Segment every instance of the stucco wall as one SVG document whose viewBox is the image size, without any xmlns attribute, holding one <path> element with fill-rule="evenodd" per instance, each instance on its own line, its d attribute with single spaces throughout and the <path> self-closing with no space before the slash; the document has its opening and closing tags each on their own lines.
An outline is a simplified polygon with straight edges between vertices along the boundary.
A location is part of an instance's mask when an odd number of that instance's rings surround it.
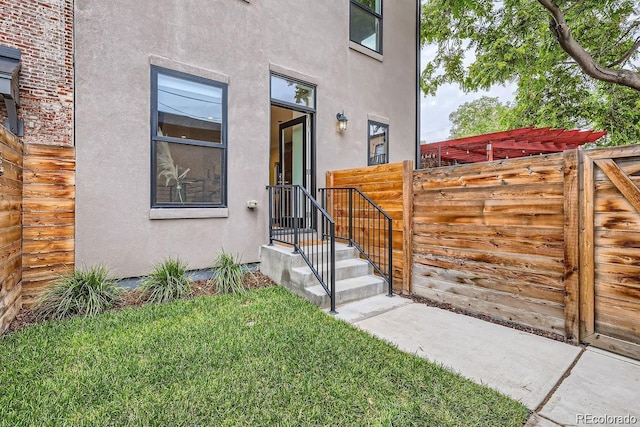
<svg viewBox="0 0 640 427">
<path fill-rule="evenodd" d="M 312 1 L 177 0 L 128 2 L 122 1 L 76 0 L 76 37 L 77 263 L 92 264 L 104 261 L 119 277 L 147 274 L 151 264 L 167 256 L 178 256 L 189 261 L 192 268 L 207 268 L 220 248 L 242 254 L 245 262 L 258 260 L 258 246 L 268 240 L 267 193 L 264 186 L 269 183 L 270 115 L 269 82 L 270 68 L 292 70 L 289 74 L 317 84 L 316 140 L 317 144 L 317 185 L 324 186 L 325 171 L 367 165 L 367 115 L 387 118 L 390 124 L 390 162 L 414 158 L 415 136 L 415 3 L 385 1 L 384 18 L 384 57 L 383 62 L 349 48 L 349 3 L 336 0 Z M 150 62 L 201 76 L 228 80 L 228 216 L 221 218 L 150 220 Z M 344 110 L 349 119 L 349 129 L 341 134 L 336 131 L 336 112 Z M 244 206 L 249 199 L 259 200 L 258 209 L 252 212 Z"/>
</svg>

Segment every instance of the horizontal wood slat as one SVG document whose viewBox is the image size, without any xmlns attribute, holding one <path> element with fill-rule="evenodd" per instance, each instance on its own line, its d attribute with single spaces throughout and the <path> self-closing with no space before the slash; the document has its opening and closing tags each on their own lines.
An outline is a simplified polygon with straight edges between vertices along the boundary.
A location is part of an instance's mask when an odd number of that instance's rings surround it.
<svg viewBox="0 0 640 427">
<path fill-rule="evenodd" d="M 408 162 L 381 165 L 327 172 L 326 185 L 331 188 L 345 188 L 354 187 L 359 189 L 378 205 L 392 218 L 393 241 L 394 291 L 409 293 L 409 286 L 411 262 L 411 252 L 405 249 L 407 234 L 410 234 L 410 215 L 407 219 L 407 214 L 410 202 L 407 193 L 411 193 L 413 162 Z M 353 224 L 361 237 L 376 239 L 386 239 L 388 233 L 384 227 L 379 235 L 370 236 L 368 231 L 373 222 L 356 206 Z M 335 197 L 328 207 L 329 213 L 335 218 L 337 234 L 348 229 L 348 223 L 347 218 L 348 206 L 344 206 L 343 201 Z M 378 241 L 372 241 L 375 246 Z"/>
<path fill-rule="evenodd" d="M 7 130 L 4 126 L 0 125 L 0 159 L 4 172 L 0 179 L 0 335 L 6 330 L 22 305 L 22 255 L 21 246 L 22 230 L 21 213 L 22 209 L 23 167 L 23 145 L 21 141 Z"/>
<path fill-rule="evenodd" d="M 577 178 L 577 156 L 574 151 L 573 158 L 559 154 L 415 171 L 413 186 L 413 286 L 417 294 L 475 312 L 564 335 L 573 335 L 577 329 L 577 298 L 569 299 L 574 312 L 568 318 L 574 326 L 569 331 L 565 330 L 565 304 L 567 300 L 564 286 L 566 249 L 565 242 L 566 227 L 565 180 L 569 177 Z M 569 222 L 572 230 L 577 230 L 577 218 Z M 578 283 L 575 279 L 573 284 L 576 295 Z"/>
<path fill-rule="evenodd" d="M 74 265 L 75 233 L 74 223 L 75 215 L 75 150 L 71 147 L 52 146 L 28 143 L 25 147 L 25 165 L 23 197 L 23 286 L 24 304 L 28 305 L 32 303 L 37 293 L 58 276 L 72 270 Z"/>
</svg>

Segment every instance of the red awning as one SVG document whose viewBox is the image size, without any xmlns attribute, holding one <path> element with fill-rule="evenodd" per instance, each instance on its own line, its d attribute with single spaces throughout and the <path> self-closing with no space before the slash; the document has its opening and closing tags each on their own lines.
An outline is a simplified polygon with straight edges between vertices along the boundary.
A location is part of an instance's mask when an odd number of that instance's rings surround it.
<svg viewBox="0 0 640 427">
<path fill-rule="evenodd" d="M 457 163 L 470 163 L 530 156 L 535 155 L 560 152 L 576 148 L 587 143 L 591 143 L 606 135 L 607 131 L 589 131 L 528 127 L 522 128 L 426 144 L 421 145 L 421 157 L 423 161 L 433 159 L 428 166 L 447 165 Z"/>
</svg>

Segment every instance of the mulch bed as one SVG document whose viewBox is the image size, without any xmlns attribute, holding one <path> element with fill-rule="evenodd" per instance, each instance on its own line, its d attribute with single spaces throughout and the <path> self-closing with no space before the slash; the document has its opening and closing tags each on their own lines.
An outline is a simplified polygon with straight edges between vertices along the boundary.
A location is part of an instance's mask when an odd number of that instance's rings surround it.
<svg viewBox="0 0 640 427">
<path fill-rule="evenodd" d="M 8 330 L 4 333 L 12 333 L 29 326 L 35 325 L 42 322 L 37 319 L 32 311 L 28 308 L 23 308 L 9 325 Z M 147 303 L 141 299 L 141 291 L 137 289 L 124 289 L 122 296 L 122 300 L 111 310 L 119 310 L 128 307 L 139 307 Z M 244 280 L 245 289 L 255 289 L 275 285 L 271 279 L 259 272 L 252 272 L 254 273 L 245 275 Z M 213 295 L 217 293 L 216 287 L 203 280 L 193 282 L 193 297 Z"/>
<path fill-rule="evenodd" d="M 490 316 L 477 313 L 467 310 L 455 307 L 450 304 L 438 302 L 427 298 L 415 295 L 411 295 L 410 298 L 416 302 L 446 310 L 456 313 L 465 315 L 518 330 L 534 334 L 562 342 L 565 342 L 565 337 L 559 334 L 523 325 L 517 323 L 494 318 Z"/>
<path fill-rule="evenodd" d="M 471 311 L 454 307 L 450 304 L 442 303 L 419 296 L 413 295 L 409 297 L 414 300 L 413 301 L 427 305 L 443 309 L 456 313 L 471 316 L 486 321 L 563 342 L 566 341 L 562 335 L 494 318 L 486 315 L 475 313 Z M 40 323 L 29 308 L 23 308 L 9 326 L 6 333 L 11 333 L 26 327 Z M 122 300 L 111 310 L 118 310 L 128 307 L 138 307 L 146 304 L 141 298 L 141 291 L 137 289 L 128 289 L 123 291 Z M 253 289 L 275 285 L 271 279 L 259 272 L 255 272 L 245 276 L 245 289 Z M 206 281 L 194 281 L 193 294 L 194 297 L 211 295 L 217 294 L 217 289 Z"/>
</svg>

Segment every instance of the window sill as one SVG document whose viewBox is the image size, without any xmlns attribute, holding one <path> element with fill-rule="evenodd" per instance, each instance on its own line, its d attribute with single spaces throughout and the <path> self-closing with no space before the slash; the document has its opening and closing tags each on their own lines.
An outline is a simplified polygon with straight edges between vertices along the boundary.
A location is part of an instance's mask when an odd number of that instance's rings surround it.
<svg viewBox="0 0 640 427">
<path fill-rule="evenodd" d="M 383 62 L 383 55 L 380 54 L 357 43 L 352 41 L 349 41 L 349 48 L 353 50 L 368 56 L 380 62 Z"/>
<path fill-rule="evenodd" d="M 152 220 L 179 219 L 190 219 L 213 218 L 228 218 L 228 208 L 156 208 L 150 210 L 149 218 Z"/>
</svg>

